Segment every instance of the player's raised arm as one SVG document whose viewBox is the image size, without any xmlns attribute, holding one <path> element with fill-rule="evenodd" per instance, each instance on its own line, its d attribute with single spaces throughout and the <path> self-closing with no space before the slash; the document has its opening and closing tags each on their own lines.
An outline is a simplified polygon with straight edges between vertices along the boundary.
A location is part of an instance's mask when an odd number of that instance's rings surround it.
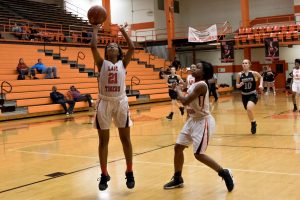
<svg viewBox="0 0 300 200">
<path fill-rule="evenodd" d="M 125 68 L 126 68 L 128 64 L 129 64 L 134 53 L 135 46 L 134 45 L 132 41 L 129 37 L 124 28 L 128 25 L 126 23 L 124 26 L 120 26 L 120 31 L 124 37 L 128 45 L 128 50 L 123 60 L 123 64 Z"/>
<path fill-rule="evenodd" d="M 99 72 L 101 71 L 101 68 L 104 60 L 99 53 L 97 47 L 97 42 L 98 28 L 99 30 L 98 26 L 94 25 L 93 26 L 93 32 L 91 42 L 91 48 L 94 60 Z"/>
</svg>

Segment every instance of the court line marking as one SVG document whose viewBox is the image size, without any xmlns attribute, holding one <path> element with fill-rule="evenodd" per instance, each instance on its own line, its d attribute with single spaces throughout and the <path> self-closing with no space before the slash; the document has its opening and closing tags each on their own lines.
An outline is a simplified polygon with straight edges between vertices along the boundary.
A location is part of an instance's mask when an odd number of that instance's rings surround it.
<svg viewBox="0 0 300 200">
<path fill-rule="evenodd" d="M 3 193 L 11 191 L 22 188 L 33 185 L 47 181 L 51 180 L 65 176 L 80 172 L 88 170 L 94 168 L 99 167 L 99 162 L 97 162 L 98 164 L 88 167 L 73 171 L 69 172 L 62 176 L 53 177 L 40 180 L 26 184 L 22 185 L 7 189 L 0 191 L 0 194 Z M 153 149 L 152 149 L 142 152 L 134 154 L 133 157 L 149 153 L 155 151 L 156 151 L 169 147 L 174 146 L 174 144 L 170 144 L 168 145 L 163 146 Z M 119 159 L 112 160 L 108 162 L 108 164 L 113 163 L 120 161 L 125 160 L 125 158 L 117 158 Z"/>
<path fill-rule="evenodd" d="M 98 156 L 94 157 L 90 156 L 85 156 L 75 155 L 65 154 L 51 153 L 31 151 L 17 150 L 14 151 L 17 152 L 24 153 L 35 154 L 42 155 L 57 156 L 69 157 L 80 158 L 98 159 L 100 158 Z"/>
<path fill-rule="evenodd" d="M 242 172 L 259 173 L 268 174 L 281 175 L 298 176 L 300 176 L 300 173 L 291 173 L 279 172 L 269 171 L 255 170 L 251 170 L 235 168 L 230 168 L 231 170 L 236 171 Z M 172 163 L 153 162 L 142 161 L 134 161 L 134 163 L 146 164 L 161 165 L 174 166 L 174 164 Z M 184 164 L 183 167 L 190 167 L 203 168 L 207 168 L 211 169 L 209 167 L 205 166 L 194 165 Z"/>
</svg>

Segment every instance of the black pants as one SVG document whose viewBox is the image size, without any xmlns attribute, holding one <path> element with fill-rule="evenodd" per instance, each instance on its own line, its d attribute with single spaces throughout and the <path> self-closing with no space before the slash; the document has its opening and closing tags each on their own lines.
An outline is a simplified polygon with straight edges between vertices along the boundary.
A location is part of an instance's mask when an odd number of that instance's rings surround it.
<svg viewBox="0 0 300 200">
<path fill-rule="evenodd" d="M 86 101 L 88 102 L 90 108 L 91 106 L 92 108 L 92 98 L 90 94 L 81 94 L 79 97 L 75 98 L 74 97 L 75 102 Z"/>
<path fill-rule="evenodd" d="M 218 98 L 217 92 L 216 85 L 217 84 L 214 83 L 210 84 L 209 93 L 210 96 L 211 94 L 211 92 L 214 97 L 216 101 Z"/>
<path fill-rule="evenodd" d="M 73 110 L 75 105 L 75 101 L 67 101 L 63 99 L 60 99 L 55 102 L 57 104 L 61 104 L 64 109 L 65 112 L 68 113 L 66 112 L 70 113 L 73 113 Z M 70 104 L 69 105 L 69 108 L 67 108 L 66 103 Z"/>
</svg>

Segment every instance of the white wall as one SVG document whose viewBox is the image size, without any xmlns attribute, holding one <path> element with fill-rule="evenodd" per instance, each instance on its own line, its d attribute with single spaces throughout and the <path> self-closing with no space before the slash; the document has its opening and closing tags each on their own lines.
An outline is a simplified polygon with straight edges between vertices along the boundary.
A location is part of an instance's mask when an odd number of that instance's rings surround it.
<svg viewBox="0 0 300 200">
<path fill-rule="evenodd" d="M 294 66 L 294 61 L 296 58 L 300 58 L 300 45 L 293 45 L 293 47 L 292 48 L 284 47 L 280 47 L 280 60 L 284 60 L 289 64 L 287 73 L 291 71 Z M 226 66 L 231 65 L 231 63 L 221 63 L 220 59 L 221 55 L 220 51 L 218 48 L 217 50 L 213 50 L 196 52 L 196 62 L 200 60 L 204 60 L 209 62 L 213 64 L 213 65 L 222 66 L 222 65 Z M 253 48 L 251 51 L 252 57 L 252 61 L 257 61 L 261 63 L 261 64 L 266 63 L 265 61 L 264 52 L 264 48 Z M 218 82 L 221 83 L 225 83 L 231 86 L 233 73 L 218 73 Z M 182 62 L 188 66 L 191 64 L 192 60 L 191 54 L 192 53 L 188 52 L 184 54 L 179 52 L 178 56 Z M 241 65 L 243 58 L 243 50 L 235 50 L 235 62 L 233 63 L 232 64 L 237 65 Z M 186 61 L 188 57 L 190 60 Z"/>
<path fill-rule="evenodd" d="M 135 23 L 149 22 L 153 22 L 154 20 L 154 0 L 111 0 L 111 15 L 112 23 L 115 24 L 123 24 L 126 22 L 130 24 Z M 80 12 L 85 14 L 85 18 L 88 10 L 91 6 L 96 5 L 102 5 L 102 1 L 100 0 L 68 0 L 66 1 L 80 8 L 79 10 Z M 71 5 L 67 3 L 67 4 L 72 10 L 76 10 L 76 7 L 72 6 Z M 133 14 L 132 11 L 132 7 L 133 9 Z"/>
<path fill-rule="evenodd" d="M 204 0 L 180 0 L 180 14 L 175 14 L 175 28 L 192 26 L 196 28 L 204 25 L 208 25 L 216 23 L 220 23 L 228 21 L 232 24 L 234 31 L 238 28 L 241 22 L 241 15 L 240 0 L 210 0 L 212 1 Z M 250 0 L 250 18 L 253 19 L 257 17 L 282 15 L 294 13 L 294 0 Z M 155 0 L 155 28 L 165 28 L 164 11 L 159 11 L 157 7 L 157 3 Z"/>
</svg>

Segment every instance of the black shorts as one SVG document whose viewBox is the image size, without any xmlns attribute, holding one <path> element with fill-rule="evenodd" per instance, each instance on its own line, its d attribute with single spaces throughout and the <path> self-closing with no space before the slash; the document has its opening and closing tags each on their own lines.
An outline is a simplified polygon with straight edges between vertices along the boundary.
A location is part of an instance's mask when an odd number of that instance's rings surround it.
<svg viewBox="0 0 300 200">
<path fill-rule="evenodd" d="M 177 92 L 173 90 L 170 90 L 169 88 L 169 97 L 173 100 L 177 100 Z"/>
<path fill-rule="evenodd" d="M 253 93 L 255 94 L 246 95 L 242 95 L 242 101 L 245 109 L 247 109 L 247 105 L 249 101 L 252 101 L 255 105 L 258 101 L 258 97 L 257 93 Z"/>
</svg>

